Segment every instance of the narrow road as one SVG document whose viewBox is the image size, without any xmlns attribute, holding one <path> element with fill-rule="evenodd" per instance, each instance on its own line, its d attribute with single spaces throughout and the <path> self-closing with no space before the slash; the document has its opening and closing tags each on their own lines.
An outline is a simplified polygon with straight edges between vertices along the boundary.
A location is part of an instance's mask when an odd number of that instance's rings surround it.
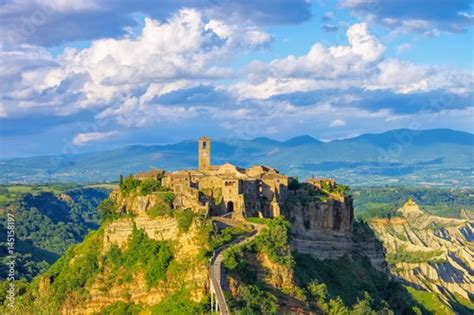
<svg viewBox="0 0 474 315">
<path fill-rule="evenodd" d="M 215 293 L 218 306 L 221 314 L 226 315 L 230 315 L 228 305 L 225 299 L 224 292 L 222 288 L 222 284 L 225 280 L 225 274 L 222 262 L 224 258 L 223 253 L 229 247 L 245 241 L 249 241 L 253 239 L 258 233 L 261 229 L 261 225 L 248 222 L 244 222 L 252 225 L 252 231 L 240 236 L 236 239 L 231 242 L 224 245 L 220 247 L 215 250 L 211 259 L 210 260 L 210 281 Z M 221 218 L 216 219 L 216 220 L 226 224 L 234 227 L 241 226 L 243 222 L 225 218 Z"/>
</svg>

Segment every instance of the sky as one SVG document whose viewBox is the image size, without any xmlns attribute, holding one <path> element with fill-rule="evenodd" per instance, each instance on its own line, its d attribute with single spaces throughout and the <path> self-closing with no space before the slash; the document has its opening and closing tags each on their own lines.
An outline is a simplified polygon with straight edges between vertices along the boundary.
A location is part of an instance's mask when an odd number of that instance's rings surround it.
<svg viewBox="0 0 474 315">
<path fill-rule="evenodd" d="M 172 143 L 205 135 L 215 138 L 252 138 L 264 136 L 280 140 L 306 134 L 322 140 L 345 138 L 365 133 L 376 133 L 399 128 L 423 129 L 446 128 L 474 132 L 473 28 L 474 18 L 474 0 L 243 0 L 239 1 L 221 0 L 122 0 L 0 0 L 0 158 L 7 158 L 49 154 L 69 154 L 108 149 L 133 144 L 157 144 Z"/>
</svg>

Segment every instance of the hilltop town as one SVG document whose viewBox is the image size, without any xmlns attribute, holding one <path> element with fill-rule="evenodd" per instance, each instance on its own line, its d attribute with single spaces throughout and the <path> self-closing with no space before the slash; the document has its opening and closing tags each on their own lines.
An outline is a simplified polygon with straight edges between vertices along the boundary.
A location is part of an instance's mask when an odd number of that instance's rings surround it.
<svg viewBox="0 0 474 315">
<path fill-rule="evenodd" d="M 311 227 L 329 230 L 346 234 L 352 230 L 353 212 L 351 196 L 345 196 L 348 187 L 339 185 L 333 179 L 321 178 L 311 178 L 300 184 L 296 178 L 288 177 L 272 167 L 261 165 L 257 165 L 247 168 L 243 168 L 227 163 L 220 165 L 211 165 L 211 138 L 201 137 L 198 141 L 198 169 L 180 170 L 168 173 L 163 170 L 154 170 L 137 174 L 136 178 L 142 180 L 160 178 L 163 187 L 174 193 L 173 208 L 188 208 L 198 213 L 210 216 L 228 215 L 235 219 L 242 219 L 246 217 L 275 218 L 284 215 L 298 221 L 303 221 L 307 230 Z M 316 202 L 321 208 L 321 201 L 329 203 L 327 207 L 322 207 L 321 211 L 316 211 Z"/>
</svg>

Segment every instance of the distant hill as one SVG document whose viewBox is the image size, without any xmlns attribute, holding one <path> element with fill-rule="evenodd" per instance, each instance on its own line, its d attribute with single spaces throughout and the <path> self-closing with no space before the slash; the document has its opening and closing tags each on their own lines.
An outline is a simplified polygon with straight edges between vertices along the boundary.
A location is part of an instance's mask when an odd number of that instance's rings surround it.
<svg viewBox="0 0 474 315">
<path fill-rule="evenodd" d="M 234 139 L 214 140 L 212 144 L 212 163 L 217 164 L 228 162 L 243 166 L 249 166 L 253 164 L 266 164 L 276 167 L 287 174 L 304 178 L 312 175 L 332 177 L 351 185 L 419 184 L 449 186 L 473 186 L 474 156 L 474 134 L 447 129 L 419 130 L 400 129 L 377 134 L 366 134 L 352 138 L 327 142 L 322 142 L 309 136 L 300 136 L 283 142 L 267 138 L 256 138 L 252 140 L 240 140 Z M 66 181 L 83 182 L 116 181 L 120 174 L 124 175 L 153 168 L 163 168 L 169 170 L 195 167 L 197 163 L 196 147 L 197 139 L 174 144 L 149 146 L 135 145 L 106 151 L 72 155 L 39 156 L 27 158 L 11 159 L 0 161 L 1 183 L 20 182 L 37 182 Z"/>
</svg>

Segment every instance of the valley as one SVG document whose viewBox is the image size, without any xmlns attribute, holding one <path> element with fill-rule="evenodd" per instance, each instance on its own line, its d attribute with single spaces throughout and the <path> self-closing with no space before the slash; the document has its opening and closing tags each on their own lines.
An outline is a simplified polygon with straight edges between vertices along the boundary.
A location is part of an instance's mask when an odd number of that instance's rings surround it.
<svg viewBox="0 0 474 315">
<path fill-rule="evenodd" d="M 377 255 L 377 245 L 369 250 L 366 245 L 375 242 L 375 237 L 381 241 L 387 256 L 378 263 L 378 270 L 385 268 L 407 287 L 397 289 L 402 296 L 411 296 L 413 305 L 419 304 L 424 313 L 447 314 L 468 314 L 471 305 L 469 292 L 472 288 L 472 266 L 468 263 L 472 253 L 472 240 L 468 240 L 472 232 L 472 201 L 465 190 L 450 190 L 448 196 L 443 189 L 411 189 L 402 187 L 380 188 L 362 187 L 353 190 L 356 217 L 369 221 L 369 226 L 355 222 L 354 231 L 355 247 L 364 249 L 368 255 Z M 278 308 L 290 311 L 307 312 L 322 307 L 329 311 L 331 299 L 341 297 L 341 301 L 332 304 L 347 307 L 361 300 L 359 307 L 370 305 L 374 307 L 382 296 L 377 293 L 381 288 L 373 287 L 371 282 L 384 283 L 383 273 L 369 267 L 364 257 L 351 254 L 351 264 L 347 265 L 347 259 L 324 257 L 316 259 L 303 253 L 292 253 L 293 271 L 274 263 L 267 255 L 251 243 L 243 247 L 251 249 L 245 261 L 256 260 L 256 266 L 241 262 L 243 267 L 230 266 L 227 272 L 230 277 L 222 284 L 226 289 L 244 296 L 234 300 L 229 297 L 229 305 L 236 307 L 243 305 L 258 313 L 262 300 L 264 309 L 270 310 L 275 307 L 272 296 L 279 300 Z M 3 198 L 5 202 L 2 207 L 23 205 L 16 211 L 26 211 L 24 215 L 29 215 L 32 207 L 42 201 L 48 201 L 50 211 L 41 213 L 35 229 L 45 227 L 51 230 L 46 243 L 41 243 L 41 237 L 19 238 L 17 264 L 27 268 L 19 268 L 17 276 L 19 290 L 32 286 L 27 283 L 38 273 L 44 273 L 63 253 L 68 244 L 63 242 L 62 231 L 54 228 L 55 222 L 74 220 L 75 224 L 84 224 L 94 231 L 100 222 L 96 206 L 114 186 L 95 185 L 85 187 L 52 185 L 46 186 L 5 186 Z M 152 218 L 144 214 L 129 219 L 112 217 L 107 218 L 107 203 L 99 207 L 108 227 L 98 229 L 103 243 L 100 248 L 114 250 L 116 243 L 122 256 L 124 246 L 130 246 L 127 240 L 134 232 L 130 219 L 151 236 L 158 235 L 172 243 L 180 242 L 175 235 L 181 235 L 179 224 L 186 228 L 190 222 L 186 215 L 178 216 L 179 222 L 157 216 Z M 200 249 L 191 250 L 190 235 L 186 235 L 186 252 L 203 253 L 211 248 L 216 248 L 243 234 L 249 227 L 232 227 L 194 219 L 187 233 L 201 233 L 217 224 L 217 231 L 210 233 L 209 243 Z M 201 307 L 203 313 L 211 306 L 210 295 L 202 306 L 186 302 L 195 289 L 188 289 L 171 294 L 157 309 L 170 311 L 175 308 L 184 312 Z M 103 294 L 99 286 L 91 291 L 95 302 L 90 309 L 103 309 L 112 312 L 123 310 L 132 314 L 139 308 L 121 298 L 109 300 L 111 293 Z M 146 277 L 131 286 L 127 286 L 125 280 L 134 275 L 123 274 L 122 284 L 111 292 L 118 297 L 135 287 L 142 287 L 138 301 L 144 301 L 157 294 L 147 288 Z M 411 196 L 424 204 L 414 217 L 408 210 L 408 220 L 404 217 L 402 196 Z M 76 216 L 62 217 L 61 199 L 51 197 L 66 199 L 64 195 L 70 195 L 77 213 L 88 221 L 77 221 Z M 344 288 L 348 280 L 361 292 L 369 292 L 370 300 L 365 300 Z M 112 278 L 110 272 L 124 268 L 111 266 L 110 271 L 100 277 L 101 281 Z M 208 269 L 204 265 L 192 271 L 194 282 L 199 277 L 196 271 Z M 289 228 L 287 241 L 289 246 L 295 237 Z M 323 296 L 306 295 L 316 290 L 323 290 Z M 140 209 L 140 204 L 129 203 L 129 207 Z M 81 241 L 81 233 L 77 239 L 71 239 L 69 244 Z M 296 230 L 306 230 L 302 221 Z M 272 221 L 256 221 L 264 226 Z M 252 296 L 258 296 L 259 302 L 252 302 Z M 78 255 L 77 250 L 69 251 L 69 255 Z M 320 252 L 325 253 L 328 247 L 321 247 Z M 429 213 L 440 213 L 443 217 L 434 216 Z M 32 228 L 24 221 L 26 231 Z M 179 276 L 181 282 L 187 277 L 183 274 Z M 196 228 L 202 232 L 188 232 Z M 431 212 L 424 212 L 425 205 Z M 93 249 L 81 249 L 85 253 Z M 189 258 L 196 262 L 201 258 Z M 361 193 L 365 193 L 364 198 L 358 197 Z"/>
</svg>

